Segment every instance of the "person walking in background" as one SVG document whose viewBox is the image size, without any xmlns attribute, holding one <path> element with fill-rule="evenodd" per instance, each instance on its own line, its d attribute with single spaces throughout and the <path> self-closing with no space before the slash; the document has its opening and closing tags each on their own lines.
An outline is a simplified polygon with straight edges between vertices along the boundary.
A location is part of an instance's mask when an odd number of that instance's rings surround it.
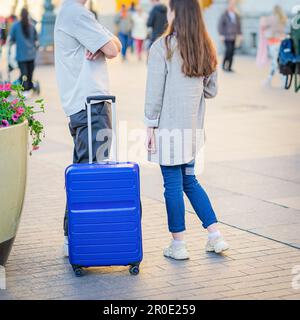
<svg viewBox="0 0 300 320">
<path fill-rule="evenodd" d="M 153 5 L 154 5 L 150 13 L 147 23 L 147 27 L 153 29 L 151 30 L 150 41 L 150 47 L 165 31 L 168 25 L 167 14 L 167 8 L 163 3 L 162 5 L 160 0 L 152 0 Z"/>
<path fill-rule="evenodd" d="M 137 11 L 132 14 L 132 20 L 133 24 L 132 31 L 132 36 L 135 42 L 135 44 L 137 55 L 139 60 L 142 60 L 142 57 L 144 42 L 146 39 L 148 34 L 147 23 L 148 16 L 146 12 L 140 7 L 137 7 Z"/>
<path fill-rule="evenodd" d="M 23 86 L 26 94 L 32 89 L 34 88 L 33 81 L 32 82 L 35 65 L 35 60 L 37 52 L 37 47 L 38 35 L 36 30 L 29 17 L 28 9 L 23 8 L 21 12 L 21 16 L 20 21 L 15 22 L 12 26 L 10 32 L 9 36 L 10 40 L 10 44 L 16 44 L 16 60 L 18 64 L 20 71 L 20 76 L 19 81 Z"/>
<path fill-rule="evenodd" d="M 122 5 L 120 12 L 117 15 L 115 19 L 115 23 L 117 27 L 118 31 L 118 35 L 122 45 L 122 56 L 123 60 L 126 60 L 128 47 L 130 46 L 130 41 L 132 29 L 132 20 L 130 11 L 127 9 L 126 5 Z"/>
<path fill-rule="evenodd" d="M 273 14 L 266 17 L 262 17 L 261 22 L 261 26 L 263 35 L 267 40 L 268 51 L 271 59 L 271 67 L 269 75 L 267 79 L 264 83 L 264 85 L 269 86 L 271 85 L 274 76 L 278 70 L 278 61 L 277 61 L 279 53 L 281 42 L 285 37 L 287 24 L 288 19 L 283 10 L 279 5 L 276 5 L 273 10 Z M 284 86 L 285 77 L 281 75 L 282 81 L 282 86 Z"/>
<path fill-rule="evenodd" d="M 229 248 L 218 229 L 216 216 L 206 193 L 197 180 L 194 169 L 196 156 L 198 152 L 203 145 L 205 104 L 205 98 L 214 98 L 217 93 L 217 56 L 213 43 L 208 34 L 198 0 L 170 0 L 170 6 L 168 17 L 170 26 L 165 36 L 155 42 L 149 51 L 148 72 L 145 106 L 145 123 L 147 127 L 147 133 L 146 146 L 150 161 L 160 164 L 164 182 L 166 207 L 168 216 L 168 226 L 173 239 L 169 247 L 164 250 L 164 256 L 178 260 L 189 259 L 189 254 L 184 240 L 185 222 L 185 207 L 183 193 L 186 194 L 208 234 L 207 251 L 220 253 Z"/>
<path fill-rule="evenodd" d="M 118 56 L 121 49 L 121 45 L 119 40 L 96 20 L 94 14 L 85 7 L 87 0 L 65 0 L 62 5 L 56 20 L 54 33 L 55 43 L 55 64 L 56 74 L 60 96 L 63 108 L 67 117 L 69 117 L 69 129 L 74 142 L 73 163 L 89 163 L 88 140 L 88 128 L 87 119 L 86 100 L 88 96 L 109 95 L 109 80 L 106 59 L 112 59 Z M 92 105 L 91 116 L 92 126 L 93 162 L 105 159 L 101 155 L 107 152 L 101 148 L 109 141 L 97 141 L 96 136 L 102 130 L 111 130 L 111 116 L 110 107 L 105 103 L 101 103 Z M 68 257 L 68 211 L 66 207 L 64 221 L 64 233 L 65 237 L 64 248 L 64 254 Z"/>
<path fill-rule="evenodd" d="M 233 72 L 232 66 L 236 47 L 237 41 L 242 39 L 241 20 L 240 16 L 237 12 L 236 7 L 236 0 L 229 0 L 227 9 L 221 16 L 219 20 L 218 29 L 219 34 L 225 46 L 225 53 L 223 63 L 223 70 L 227 72 Z"/>
<path fill-rule="evenodd" d="M 130 34 L 129 42 L 129 46 L 132 54 L 134 53 L 135 43 L 134 39 L 132 35 L 132 31 Z M 132 16 L 136 11 L 136 6 L 135 2 L 132 2 L 130 6 L 129 11 L 131 15 Z"/>
</svg>

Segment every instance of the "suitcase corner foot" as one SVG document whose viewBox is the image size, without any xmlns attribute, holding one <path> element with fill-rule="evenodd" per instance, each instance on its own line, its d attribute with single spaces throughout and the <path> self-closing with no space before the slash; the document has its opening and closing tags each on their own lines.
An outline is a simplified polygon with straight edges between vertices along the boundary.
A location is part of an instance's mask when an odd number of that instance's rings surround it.
<svg viewBox="0 0 300 320">
<path fill-rule="evenodd" d="M 77 265 L 72 265 L 73 270 L 77 278 L 78 277 L 82 277 L 83 275 L 83 271 L 82 267 L 81 267 Z"/>
<path fill-rule="evenodd" d="M 129 272 L 131 275 L 135 275 L 135 276 L 139 274 L 140 268 L 139 269 L 139 264 L 133 264 L 135 265 L 130 265 Z"/>
</svg>

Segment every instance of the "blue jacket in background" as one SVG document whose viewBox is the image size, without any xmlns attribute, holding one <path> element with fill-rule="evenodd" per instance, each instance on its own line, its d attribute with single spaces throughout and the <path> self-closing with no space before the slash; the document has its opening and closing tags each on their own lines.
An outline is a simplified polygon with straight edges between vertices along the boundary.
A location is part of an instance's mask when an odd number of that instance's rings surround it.
<svg viewBox="0 0 300 320">
<path fill-rule="evenodd" d="M 29 31 L 29 36 L 27 39 L 23 32 L 21 22 L 18 21 L 13 24 L 10 31 L 10 42 L 16 44 L 16 59 L 18 62 L 22 62 L 35 60 L 37 51 L 36 41 L 37 43 L 38 37 L 37 32 L 33 24 L 30 24 Z"/>
</svg>

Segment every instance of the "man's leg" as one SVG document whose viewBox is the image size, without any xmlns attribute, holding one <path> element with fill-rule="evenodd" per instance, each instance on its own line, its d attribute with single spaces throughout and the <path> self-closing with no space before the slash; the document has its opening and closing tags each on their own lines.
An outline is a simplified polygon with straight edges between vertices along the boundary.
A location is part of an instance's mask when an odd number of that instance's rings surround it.
<svg viewBox="0 0 300 320">
<path fill-rule="evenodd" d="M 111 137 L 106 136 L 111 135 L 111 109 L 109 104 L 104 102 L 99 104 L 92 106 L 91 111 L 92 126 L 93 158 L 93 162 L 102 161 L 109 157 L 109 152 L 111 144 Z M 75 149 L 74 154 L 74 158 L 75 163 L 88 163 L 89 159 L 88 140 L 88 135 L 87 114 L 86 110 L 82 110 L 82 111 L 70 117 L 70 127 L 75 131 L 74 144 Z M 101 141 L 97 141 L 104 135 L 105 137 Z M 110 132 L 104 132 L 108 129 Z"/>
<path fill-rule="evenodd" d="M 97 141 L 97 135 L 101 136 L 101 130 L 111 129 L 111 109 L 109 103 L 100 103 L 92 107 L 92 129 L 93 151 L 93 162 L 104 160 L 109 157 L 109 152 L 111 145 L 111 137 L 107 137 L 102 141 Z M 74 164 L 82 163 L 86 163 L 89 161 L 88 142 L 88 137 L 87 114 L 86 110 L 83 110 L 78 113 L 70 117 L 69 129 L 72 136 L 74 144 L 73 161 Z M 66 207 L 64 221 L 64 235 L 68 237 L 68 215 L 67 204 Z M 103 136 L 106 136 L 106 132 L 104 132 Z M 104 156 L 100 157 L 102 153 Z"/>
<path fill-rule="evenodd" d="M 235 41 L 230 41 L 229 48 L 229 65 L 228 67 L 229 71 L 232 71 L 232 67 L 235 51 Z"/>
<path fill-rule="evenodd" d="M 228 64 L 227 66 L 229 54 L 229 43 L 226 39 L 224 42 L 225 48 L 224 57 L 223 64 L 223 68 L 224 70 L 228 70 Z"/>
</svg>

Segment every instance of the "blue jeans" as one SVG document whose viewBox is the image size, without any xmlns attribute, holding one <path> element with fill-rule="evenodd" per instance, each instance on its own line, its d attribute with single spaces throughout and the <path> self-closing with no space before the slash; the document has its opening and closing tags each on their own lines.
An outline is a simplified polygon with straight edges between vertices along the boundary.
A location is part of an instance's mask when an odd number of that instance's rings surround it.
<svg viewBox="0 0 300 320">
<path fill-rule="evenodd" d="M 203 227 L 206 229 L 211 225 L 218 222 L 216 216 L 209 199 L 206 193 L 197 180 L 194 173 L 194 162 L 191 163 L 177 166 L 161 166 L 162 176 L 163 174 L 165 192 L 164 193 L 168 217 L 169 232 L 176 233 L 185 231 L 185 208 L 183 192 L 186 194 L 194 209 L 199 218 L 202 222 Z"/>
<path fill-rule="evenodd" d="M 127 50 L 130 43 L 130 38 L 129 34 L 124 34 L 126 33 L 119 32 L 119 38 L 122 45 L 122 49 L 121 53 L 123 58 L 126 58 Z"/>
</svg>

